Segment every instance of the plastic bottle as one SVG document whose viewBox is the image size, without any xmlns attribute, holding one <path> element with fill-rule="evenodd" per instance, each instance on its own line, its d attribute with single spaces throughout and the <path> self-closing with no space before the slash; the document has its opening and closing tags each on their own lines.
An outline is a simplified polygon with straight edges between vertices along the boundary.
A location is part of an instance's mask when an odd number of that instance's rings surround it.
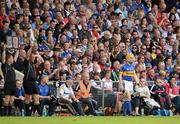
<svg viewBox="0 0 180 124">
<path fill-rule="evenodd" d="M 43 108 L 43 116 L 47 116 L 47 111 L 45 105 Z"/>
<path fill-rule="evenodd" d="M 25 117 L 23 116 L 25 116 L 25 112 L 23 108 L 21 111 L 21 116 Z"/>
<path fill-rule="evenodd" d="M 157 116 L 161 116 L 161 109 L 158 109 L 158 111 Z"/>
<path fill-rule="evenodd" d="M 141 111 L 141 115 L 144 116 L 144 108 L 142 108 Z"/>
<path fill-rule="evenodd" d="M 169 116 L 173 116 L 173 114 L 172 110 L 169 110 Z"/>
</svg>

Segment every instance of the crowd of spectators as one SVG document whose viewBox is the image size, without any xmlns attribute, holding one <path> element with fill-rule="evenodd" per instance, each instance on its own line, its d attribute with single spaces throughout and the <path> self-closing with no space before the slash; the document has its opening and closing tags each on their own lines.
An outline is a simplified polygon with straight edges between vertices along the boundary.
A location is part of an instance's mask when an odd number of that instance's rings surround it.
<svg viewBox="0 0 180 124">
<path fill-rule="evenodd" d="M 83 104 L 88 105 L 90 115 L 97 115 L 98 111 L 97 107 L 99 103 L 93 99 L 92 89 L 101 90 L 104 86 L 105 98 L 105 103 L 112 102 L 111 105 L 114 113 L 120 113 L 122 110 L 124 115 L 140 115 L 140 109 L 142 101 L 149 101 L 156 107 L 169 110 L 174 106 L 175 110 L 171 110 L 177 115 L 180 114 L 180 83 L 178 82 L 180 79 L 180 47 L 179 43 L 180 39 L 180 0 L 0 0 L 0 47 L 1 69 L 0 75 L 1 79 L 1 110 L 6 115 L 11 115 L 12 106 L 17 106 L 22 115 L 30 116 L 33 111 L 37 111 L 39 115 L 43 115 L 44 105 L 46 104 L 50 105 L 48 113 L 49 116 L 53 115 L 56 107 L 56 101 L 65 103 L 73 115 L 86 115 Z M 51 88 L 47 83 L 51 81 L 59 81 L 56 85 L 58 88 L 57 95 L 52 95 Z M 17 73 L 25 74 L 23 80 L 17 79 Z M 74 87 L 73 80 L 77 83 Z M 118 82 L 117 86 L 112 81 Z M 99 82 L 104 80 L 105 83 Z"/>
</svg>

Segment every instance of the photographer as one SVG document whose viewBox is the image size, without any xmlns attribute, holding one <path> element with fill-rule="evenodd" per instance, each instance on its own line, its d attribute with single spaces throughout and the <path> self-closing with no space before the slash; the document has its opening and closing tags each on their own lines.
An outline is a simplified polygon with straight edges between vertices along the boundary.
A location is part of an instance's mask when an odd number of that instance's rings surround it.
<svg viewBox="0 0 180 124">
<path fill-rule="evenodd" d="M 48 76 L 43 75 L 41 78 L 41 81 L 38 87 L 39 87 L 39 93 L 40 97 L 39 95 L 40 101 L 40 114 L 43 115 L 43 110 L 45 105 L 49 105 L 48 116 L 52 116 L 54 113 L 56 105 L 56 98 L 52 95 L 51 94 L 51 89 L 49 85 L 47 84 L 49 80 L 48 81 Z"/>
</svg>

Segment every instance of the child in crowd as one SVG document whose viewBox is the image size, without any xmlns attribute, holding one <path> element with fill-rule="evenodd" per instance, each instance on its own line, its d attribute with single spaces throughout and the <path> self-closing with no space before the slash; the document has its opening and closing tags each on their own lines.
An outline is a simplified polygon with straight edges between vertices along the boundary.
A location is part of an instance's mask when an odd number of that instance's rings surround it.
<svg viewBox="0 0 180 124">
<path fill-rule="evenodd" d="M 124 117 L 125 116 L 131 115 L 132 111 L 131 102 L 131 95 L 129 91 L 125 91 L 124 94 L 123 103 L 122 108 Z"/>
</svg>

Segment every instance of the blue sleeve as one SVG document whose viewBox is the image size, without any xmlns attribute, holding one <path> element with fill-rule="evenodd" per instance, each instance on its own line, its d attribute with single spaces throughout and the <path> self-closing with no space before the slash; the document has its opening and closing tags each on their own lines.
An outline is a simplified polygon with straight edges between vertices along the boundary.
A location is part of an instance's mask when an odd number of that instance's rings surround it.
<svg viewBox="0 0 180 124">
<path fill-rule="evenodd" d="M 52 87 L 48 86 L 48 96 L 52 95 Z"/>
<path fill-rule="evenodd" d="M 42 86 L 38 85 L 39 91 L 39 95 L 41 95 L 41 91 L 40 93 L 41 89 L 40 91 L 41 87 Z"/>
<path fill-rule="evenodd" d="M 22 89 L 22 96 L 26 97 L 25 96 L 25 91 L 23 87 Z"/>
</svg>

